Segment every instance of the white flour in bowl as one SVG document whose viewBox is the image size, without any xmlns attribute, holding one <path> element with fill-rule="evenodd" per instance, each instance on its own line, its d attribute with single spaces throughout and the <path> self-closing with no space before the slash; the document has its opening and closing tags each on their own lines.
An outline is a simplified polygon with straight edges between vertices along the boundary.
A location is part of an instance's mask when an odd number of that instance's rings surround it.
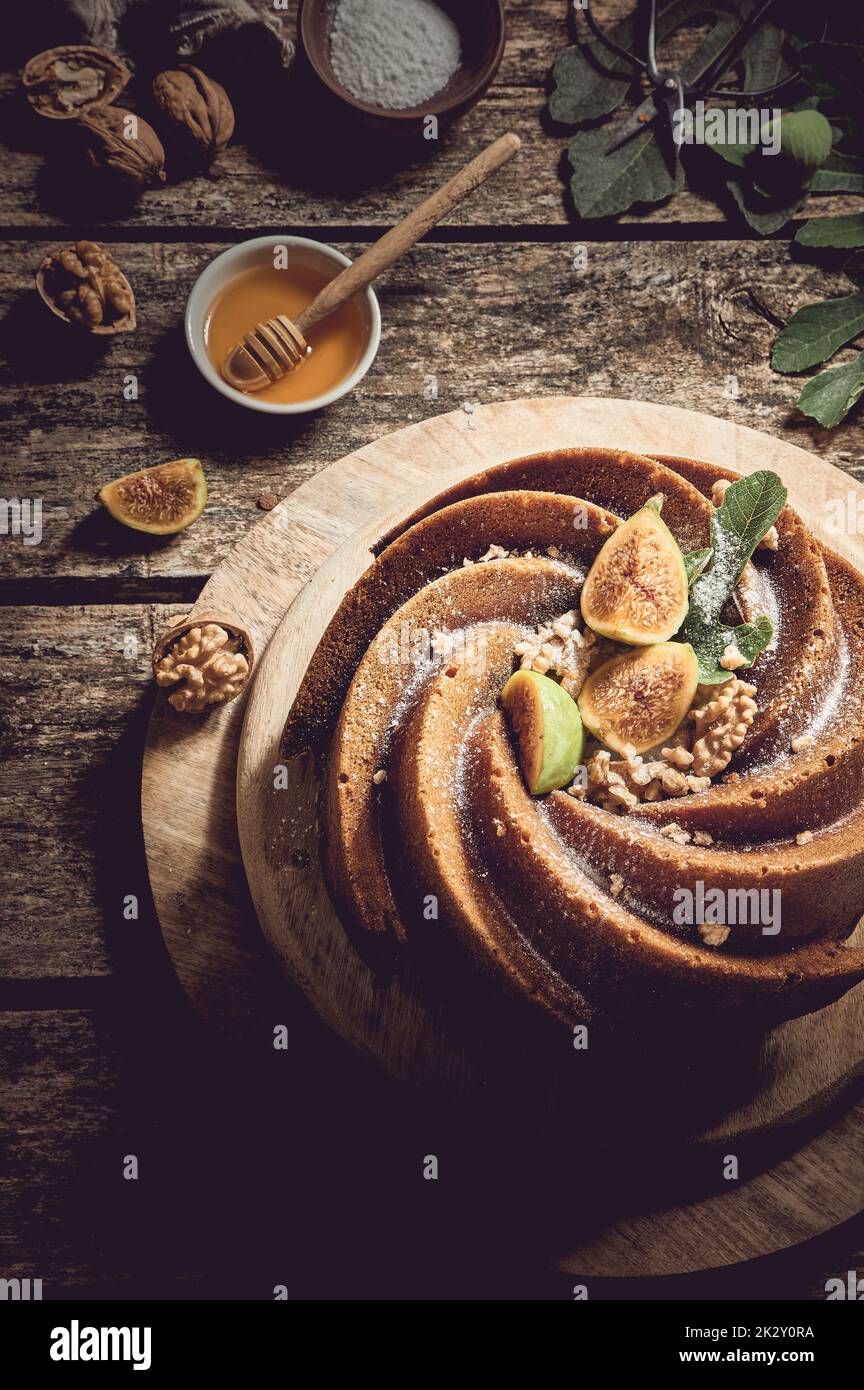
<svg viewBox="0 0 864 1390">
<path fill-rule="evenodd" d="M 401 110 L 417 106 L 443 89 L 461 64 L 460 34 L 452 18 L 433 0 L 338 0 L 330 31 L 330 59 L 336 79 L 358 100 L 386 109 Z"/>
</svg>

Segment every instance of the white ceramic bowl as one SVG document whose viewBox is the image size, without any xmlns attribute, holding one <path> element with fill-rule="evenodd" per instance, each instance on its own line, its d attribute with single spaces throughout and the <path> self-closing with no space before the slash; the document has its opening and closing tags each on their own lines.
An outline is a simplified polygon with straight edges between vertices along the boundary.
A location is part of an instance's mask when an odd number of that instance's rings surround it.
<svg viewBox="0 0 864 1390">
<path fill-rule="evenodd" d="M 289 257 L 333 276 L 351 263 L 346 256 L 325 244 L 307 238 L 285 235 L 274 235 L 251 239 L 237 244 L 218 255 L 203 271 L 194 284 L 187 302 L 185 317 L 186 342 L 193 360 L 206 380 L 226 397 L 247 408 L 266 413 L 290 415 L 310 412 L 331 404 L 352 390 L 368 371 L 378 351 L 381 333 L 380 307 L 373 291 L 370 287 L 357 298 L 367 333 L 366 347 L 354 371 L 330 391 L 307 401 L 282 403 L 264 400 L 257 394 L 238 391 L 226 382 L 210 360 L 205 341 L 205 324 L 208 313 L 218 294 L 227 283 L 262 261 L 271 264 L 274 246 L 289 247 Z"/>
</svg>

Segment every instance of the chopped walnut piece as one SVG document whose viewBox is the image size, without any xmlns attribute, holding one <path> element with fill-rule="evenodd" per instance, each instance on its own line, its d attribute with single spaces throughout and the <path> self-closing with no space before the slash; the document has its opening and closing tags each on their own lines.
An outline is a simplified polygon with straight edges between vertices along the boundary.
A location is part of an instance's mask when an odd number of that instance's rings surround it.
<svg viewBox="0 0 864 1390">
<path fill-rule="evenodd" d="M 661 750 L 661 756 L 669 762 L 674 767 L 680 770 L 691 766 L 693 762 L 693 754 L 689 749 L 680 744 L 676 746 L 663 747 Z"/>
<path fill-rule="evenodd" d="M 693 834 L 693 843 L 697 846 L 707 847 L 714 844 L 714 840 L 710 833 L 702 830 L 696 830 Z"/>
<path fill-rule="evenodd" d="M 610 877 L 610 891 L 612 896 L 616 898 L 622 893 L 624 886 L 624 881 L 623 876 L 617 873 L 613 873 Z"/>
<path fill-rule="evenodd" d="M 779 550 L 779 534 L 776 527 L 772 525 L 759 542 L 757 549 L 775 551 Z"/>
<path fill-rule="evenodd" d="M 755 699 L 756 687 L 736 678 L 718 687 L 707 687 L 711 694 L 705 704 L 692 710 L 695 732 L 693 772 L 696 777 L 713 777 L 727 767 L 734 753 L 742 744 L 757 712 Z"/>
<path fill-rule="evenodd" d="M 535 633 L 517 643 L 514 648 L 514 654 L 519 657 L 521 669 L 534 670 L 541 674 L 553 673 L 559 676 L 562 688 L 575 698 L 578 694 L 589 670 L 596 641 L 595 635 L 590 629 L 580 630 L 578 610 L 572 609 L 538 628 Z"/>
<path fill-rule="evenodd" d="M 691 840 L 691 836 L 689 832 L 674 821 L 662 826 L 660 833 L 661 835 L 672 840 L 676 843 L 683 845 L 689 844 Z"/>
<path fill-rule="evenodd" d="M 508 558 L 510 551 L 494 543 L 489 546 L 487 550 L 483 555 L 479 557 L 478 563 L 481 563 L 496 559 Z"/>
<path fill-rule="evenodd" d="M 791 742 L 791 751 L 796 753 L 804 750 L 814 745 L 816 740 L 814 735 L 807 733 L 796 737 Z"/>
<path fill-rule="evenodd" d="M 796 844 L 802 847 L 810 843 L 814 838 L 813 831 L 806 830 L 796 834 Z"/>
<path fill-rule="evenodd" d="M 697 926 L 699 934 L 704 944 L 710 946 L 718 946 L 723 944 L 728 938 L 730 934 L 730 929 L 728 925 L 717 923 L 702 923 Z"/>
<path fill-rule="evenodd" d="M 719 662 L 721 669 L 733 671 L 737 668 L 747 665 L 747 659 L 734 644 L 728 644 L 725 648 Z"/>
<path fill-rule="evenodd" d="M 388 775 L 386 769 L 379 769 L 372 775 L 372 782 L 376 785 L 380 785 L 386 781 Z"/>
<path fill-rule="evenodd" d="M 218 624 L 210 623 L 191 629 L 178 638 L 157 663 L 155 674 L 157 684 L 162 687 L 179 686 L 169 697 L 169 702 L 180 712 L 199 713 L 211 706 L 226 703 L 237 695 L 245 683 L 249 670 L 247 658 L 238 650 L 239 641 Z"/>
</svg>

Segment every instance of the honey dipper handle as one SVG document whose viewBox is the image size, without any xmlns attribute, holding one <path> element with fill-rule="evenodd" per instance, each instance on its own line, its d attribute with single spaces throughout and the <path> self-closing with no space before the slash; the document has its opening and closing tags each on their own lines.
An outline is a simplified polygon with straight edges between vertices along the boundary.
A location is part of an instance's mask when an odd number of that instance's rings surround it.
<svg viewBox="0 0 864 1390">
<path fill-rule="evenodd" d="M 376 277 L 393 264 L 426 233 L 483 183 L 518 151 L 522 141 L 513 133 L 508 133 L 495 141 L 404 219 L 380 238 L 360 257 L 331 281 L 301 313 L 296 320 L 296 326 L 304 333 L 370 284 Z"/>
</svg>

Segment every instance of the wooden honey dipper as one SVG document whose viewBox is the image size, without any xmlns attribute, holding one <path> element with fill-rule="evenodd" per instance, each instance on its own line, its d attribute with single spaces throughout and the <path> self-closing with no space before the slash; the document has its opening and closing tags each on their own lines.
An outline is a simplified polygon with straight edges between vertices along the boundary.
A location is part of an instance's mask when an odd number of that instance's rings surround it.
<svg viewBox="0 0 864 1390">
<path fill-rule="evenodd" d="M 513 133 L 508 133 L 495 141 L 398 224 L 386 233 L 359 258 L 328 283 L 294 321 L 282 314 L 258 324 L 227 355 L 220 369 L 224 378 L 234 388 L 248 392 L 258 391 L 277 381 L 301 364 L 308 350 L 305 334 L 377 278 L 519 150 L 522 141 Z"/>
</svg>

